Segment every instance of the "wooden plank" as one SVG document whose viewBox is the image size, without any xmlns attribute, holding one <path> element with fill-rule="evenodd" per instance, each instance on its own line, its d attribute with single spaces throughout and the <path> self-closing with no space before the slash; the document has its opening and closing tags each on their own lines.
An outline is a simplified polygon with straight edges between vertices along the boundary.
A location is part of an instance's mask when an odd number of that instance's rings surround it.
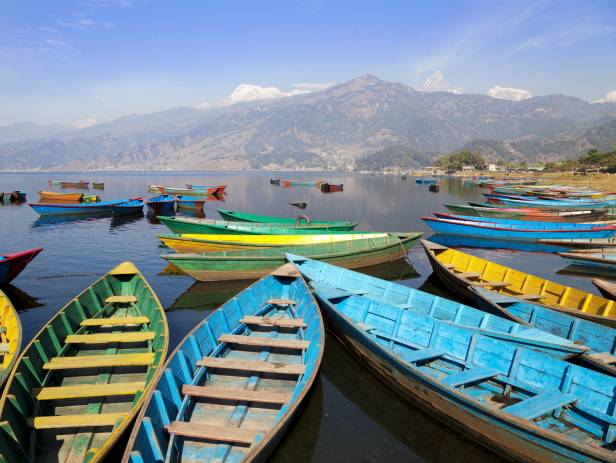
<svg viewBox="0 0 616 463">
<path fill-rule="evenodd" d="M 0 343 L 0 353 L 8 353 L 9 351 L 9 343 Z"/>
<path fill-rule="evenodd" d="M 270 275 L 275 276 L 293 278 L 301 277 L 301 273 L 296 269 L 294 265 L 290 263 L 286 263 L 280 267 L 270 273 Z"/>
<path fill-rule="evenodd" d="M 113 295 L 115 296 L 110 296 L 105 299 L 105 302 L 109 304 L 116 303 L 136 303 L 137 301 L 137 297 L 133 295 Z"/>
<path fill-rule="evenodd" d="M 284 404 L 290 401 L 292 394 L 291 392 L 256 391 L 237 388 L 228 388 L 209 386 L 197 386 L 184 384 L 182 390 L 183 394 L 195 397 L 239 401 L 253 402 L 275 404 Z"/>
<path fill-rule="evenodd" d="M 88 319 L 84 320 L 79 324 L 82 326 L 116 326 L 135 325 L 151 323 L 150 322 L 149 318 L 145 316 L 130 316 L 128 317 L 120 317 L 100 318 Z"/>
<path fill-rule="evenodd" d="M 481 276 L 481 274 L 477 272 L 461 272 L 456 275 L 463 278 L 477 278 Z"/>
<path fill-rule="evenodd" d="M 615 356 L 608 352 L 601 352 L 603 353 L 588 354 L 586 355 L 590 358 L 597 361 L 609 364 L 613 364 L 616 363 L 616 356 Z"/>
<path fill-rule="evenodd" d="M 72 415 L 50 416 L 41 416 L 28 419 L 32 422 L 34 428 L 39 430 L 44 429 L 56 429 L 82 427 L 105 426 L 113 426 L 117 421 L 126 417 L 127 413 L 107 413 L 105 414 L 88 414 Z"/>
<path fill-rule="evenodd" d="M 202 366 L 210 368 L 215 368 L 267 373 L 292 374 L 296 375 L 305 373 L 305 366 L 302 364 L 296 364 L 274 363 L 262 361 L 254 361 L 236 360 L 224 358 L 210 357 L 206 357 L 197 362 L 197 366 Z"/>
<path fill-rule="evenodd" d="M 33 394 L 37 400 L 55 400 L 81 398 L 96 397 L 103 397 L 133 395 L 146 386 L 144 381 L 107 384 L 90 384 L 66 386 L 37 388 L 32 389 Z"/>
<path fill-rule="evenodd" d="M 165 428 L 169 433 L 191 438 L 223 442 L 237 443 L 250 445 L 256 439 L 257 435 L 266 433 L 266 430 L 249 429 L 240 429 L 235 427 L 213 426 L 187 422 L 174 421 Z"/>
<path fill-rule="evenodd" d="M 518 295 L 514 296 L 516 297 L 523 300 L 540 300 L 543 296 L 536 294 L 520 294 L 522 295 Z"/>
<path fill-rule="evenodd" d="M 510 285 L 510 283 L 508 282 L 499 282 L 490 281 L 486 282 L 482 282 L 474 284 L 474 286 L 485 287 L 506 287 Z"/>
<path fill-rule="evenodd" d="M 546 414 L 560 407 L 573 403 L 578 399 L 574 394 L 564 394 L 559 391 L 545 392 L 533 397 L 501 409 L 501 411 L 511 414 L 519 418 L 530 420 Z"/>
<path fill-rule="evenodd" d="M 290 305 L 294 305 L 298 304 L 293 300 L 287 299 L 277 299 L 274 298 L 267 300 L 267 304 L 282 306 Z"/>
<path fill-rule="evenodd" d="M 96 344 L 117 343 L 142 342 L 154 339 L 156 333 L 152 332 L 127 332 L 125 333 L 101 333 L 78 335 L 70 335 L 66 337 L 65 343 L 70 344 Z"/>
<path fill-rule="evenodd" d="M 500 374 L 500 371 L 487 367 L 477 367 L 457 373 L 451 374 L 442 380 L 443 383 L 452 387 L 455 387 L 471 383 L 488 379 Z"/>
<path fill-rule="evenodd" d="M 284 339 L 267 337 L 247 336 L 239 335 L 223 334 L 218 339 L 219 342 L 224 342 L 247 346 L 267 347 L 276 348 L 299 349 L 304 350 L 308 348 L 311 342 L 297 339 Z"/>
<path fill-rule="evenodd" d="M 265 327 L 272 327 L 295 328 L 305 328 L 307 325 L 303 319 L 298 319 L 278 317 L 266 317 L 250 316 L 246 316 L 239 322 L 249 325 L 255 325 Z"/>
<path fill-rule="evenodd" d="M 66 370 L 84 368 L 117 367 L 126 366 L 148 366 L 153 364 L 154 360 L 154 353 L 133 353 L 131 354 L 117 354 L 62 357 L 55 357 L 43 365 L 43 369 L 48 370 Z"/>
<path fill-rule="evenodd" d="M 407 353 L 402 356 L 407 362 L 413 363 L 432 359 L 437 358 L 444 355 L 445 353 L 444 351 L 439 349 L 433 348 L 426 348 Z"/>
</svg>

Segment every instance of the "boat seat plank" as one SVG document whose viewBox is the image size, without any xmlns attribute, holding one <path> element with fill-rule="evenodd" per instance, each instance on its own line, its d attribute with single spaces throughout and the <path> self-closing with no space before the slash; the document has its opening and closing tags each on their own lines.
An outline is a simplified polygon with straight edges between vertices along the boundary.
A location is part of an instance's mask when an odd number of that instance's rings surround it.
<svg viewBox="0 0 616 463">
<path fill-rule="evenodd" d="M 523 401 L 503 408 L 502 411 L 523 419 L 531 420 L 548 413 L 560 407 L 574 403 L 578 398 L 572 394 L 564 394 L 558 391 L 552 392 L 545 392 Z"/>
<path fill-rule="evenodd" d="M 116 343 L 141 342 L 153 340 L 155 336 L 154 332 L 146 332 L 109 333 L 101 333 L 77 335 L 71 335 L 67 336 L 65 342 L 68 344 L 97 344 Z"/>
<path fill-rule="evenodd" d="M 310 343 L 309 341 L 296 339 L 284 339 L 267 337 L 247 336 L 239 335 L 223 334 L 218 339 L 219 342 L 224 342 L 247 346 L 268 347 L 276 348 L 299 349 L 304 350 L 308 348 Z"/>
<path fill-rule="evenodd" d="M 484 287 L 506 287 L 510 285 L 510 283 L 508 282 L 503 282 L 487 281 L 489 282 L 484 282 L 476 283 L 475 286 Z"/>
<path fill-rule="evenodd" d="M 142 380 L 137 382 L 118 383 L 106 384 L 89 384 L 69 386 L 35 388 L 31 390 L 37 400 L 55 400 L 94 397 L 120 396 L 127 395 L 133 395 L 146 386 Z"/>
<path fill-rule="evenodd" d="M 274 305 L 282 306 L 291 305 L 297 305 L 296 301 L 289 299 L 277 299 L 274 298 L 267 300 L 267 304 Z"/>
<path fill-rule="evenodd" d="M 213 426 L 187 422 L 174 421 L 165 428 L 168 432 L 181 436 L 192 438 L 234 443 L 247 444 L 251 444 L 256 439 L 257 435 L 266 433 L 268 431 L 253 429 L 241 429 L 233 427 Z"/>
<path fill-rule="evenodd" d="M 495 369 L 487 367 L 476 367 L 474 368 L 457 373 L 451 374 L 442 380 L 443 383 L 449 386 L 456 387 L 474 382 L 481 381 L 497 376 L 500 372 Z"/>
<path fill-rule="evenodd" d="M 84 320 L 79 324 L 82 326 L 116 326 L 135 325 L 151 323 L 150 322 L 149 318 L 145 316 L 130 316 L 128 317 L 120 317 L 100 318 L 88 319 Z"/>
<path fill-rule="evenodd" d="M 133 295 L 113 295 L 115 296 L 110 296 L 105 299 L 106 304 L 121 303 L 136 303 L 137 301 L 137 297 Z"/>
<path fill-rule="evenodd" d="M 237 370 L 253 372 L 288 374 L 294 374 L 296 375 L 305 373 L 305 366 L 302 364 L 296 364 L 274 363 L 262 361 L 254 361 L 236 360 L 224 358 L 210 357 L 205 357 L 197 362 L 197 366 L 202 366 L 210 368 L 215 368 Z"/>
<path fill-rule="evenodd" d="M 184 384 L 182 390 L 182 394 L 196 397 L 239 401 L 265 403 L 272 404 L 284 404 L 290 401 L 292 393 L 265 391 L 245 390 L 247 389 L 207 386 L 197 386 Z"/>
<path fill-rule="evenodd" d="M 126 413 L 106 413 L 104 414 L 88 414 L 72 415 L 50 416 L 42 416 L 31 418 L 34 428 L 39 430 L 44 429 L 56 429 L 81 427 L 104 426 L 111 426 L 115 425 L 117 421 L 126 417 Z"/>
<path fill-rule="evenodd" d="M 543 296 L 536 294 L 523 294 L 519 295 L 514 296 L 518 298 L 518 299 L 527 300 L 538 300 L 542 299 Z"/>
<path fill-rule="evenodd" d="M 10 349 L 9 343 L 0 343 L 0 353 L 8 353 Z"/>
<path fill-rule="evenodd" d="M 443 350 L 434 348 L 427 348 L 418 350 L 405 354 L 403 358 L 410 363 L 414 363 L 428 360 L 440 357 L 446 353 Z"/>
<path fill-rule="evenodd" d="M 449 270 L 451 270 L 455 269 L 456 266 L 452 264 L 444 264 L 444 267 Z"/>
<path fill-rule="evenodd" d="M 477 272 L 460 272 L 462 273 L 457 273 L 458 278 L 459 277 L 466 278 L 477 278 L 481 276 L 481 274 Z"/>
<path fill-rule="evenodd" d="M 278 317 L 266 317 L 250 316 L 246 316 L 240 320 L 240 322 L 249 325 L 254 325 L 264 327 L 272 327 L 295 328 L 305 328 L 307 325 L 303 319 L 298 319 Z"/>
<path fill-rule="evenodd" d="M 66 370 L 84 368 L 119 367 L 124 366 L 148 366 L 153 364 L 154 360 L 154 353 L 133 353 L 131 354 L 115 354 L 61 357 L 55 357 L 43 365 L 43 369 L 48 370 Z"/>
<path fill-rule="evenodd" d="M 587 354 L 588 357 L 594 360 L 608 364 L 612 364 L 616 363 L 616 356 L 615 356 L 608 352 L 603 352 L 601 353 Z"/>
</svg>

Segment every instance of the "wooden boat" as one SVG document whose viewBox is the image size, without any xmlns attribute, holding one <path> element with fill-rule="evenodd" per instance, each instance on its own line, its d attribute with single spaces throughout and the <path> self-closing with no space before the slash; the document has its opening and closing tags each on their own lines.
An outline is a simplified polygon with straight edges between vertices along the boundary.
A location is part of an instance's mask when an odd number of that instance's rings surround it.
<svg viewBox="0 0 616 463">
<path fill-rule="evenodd" d="M 0 401 L 0 417 L 4 431 L 0 436 L 0 452 L 7 461 L 101 461 L 131 423 L 153 385 L 167 352 L 168 328 L 164 310 L 152 289 L 132 263 L 124 261 L 72 300 L 50 320 L 24 349 L 8 379 Z"/>
<path fill-rule="evenodd" d="M 566 338 L 577 345 L 589 347 L 589 351 L 583 354 L 580 359 L 615 376 L 616 376 L 616 329 L 602 325 L 554 310 L 513 297 L 501 294 L 479 286 L 470 287 L 476 296 L 476 305 L 482 309 L 495 314 L 500 315 L 523 325 L 528 325 L 560 337 Z"/>
<path fill-rule="evenodd" d="M 616 248 L 612 253 L 605 252 L 601 253 L 597 252 L 584 252 L 580 251 L 574 252 L 562 252 L 558 254 L 569 262 L 570 265 L 583 268 L 594 273 L 599 273 L 616 277 Z"/>
<path fill-rule="evenodd" d="M 290 205 L 299 209 L 303 209 L 302 210 L 306 209 L 307 205 L 307 203 L 305 202 L 289 202 L 289 206 Z"/>
<path fill-rule="evenodd" d="M 270 184 L 275 185 L 280 185 L 280 178 L 272 179 L 274 178 L 270 179 Z"/>
<path fill-rule="evenodd" d="M 129 201 L 129 199 L 120 199 L 118 200 L 108 201 L 93 203 L 63 204 L 64 203 L 29 203 L 29 206 L 33 208 L 36 212 L 43 216 L 52 215 L 86 215 L 107 214 L 111 213 L 113 206 Z"/>
<path fill-rule="evenodd" d="M 0 290 L 0 388 L 4 385 L 17 360 L 22 340 L 22 326 L 18 314 L 11 301 L 4 292 Z"/>
<path fill-rule="evenodd" d="M 61 185 L 62 181 L 56 180 L 48 180 L 48 184 L 49 186 L 56 185 L 58 186 Z"/>
<path fill-rule="evenodd" d="M 439 192 L 440 190 L 440 186 L 437 184 L 430 184 L 428 188 L 430 192 Z"/>
<path fill-rule="evenodd" d="M 282 186 L 286 188 L 291 187 L 320 187 L 321 184 L 325 183 L 325 180 L 308 181 L 284 180 L 280 179 L 281 186 Z"/>
<path fill-rule="evenodd" d="M 603 248 L 616 247 L 616 236 L 611 238 L 605 238 L 583 239 L 551 239 L 539 240 L 543 243 L 564 246 L 572 248 Z"/>
<path fill-rule="evenodd" d="M 212 234 L 162 234 L 157 236 L 164 244 L 180 253 L 198 253 L 222 251 L 237 251 L 264 248 L 275 248 L 283 246 L 308 245 L 370 239 L 382 239 L 390 235 L 394 238 L 398 234 L 378 233 L 341 233 L 337 234 L 308 234 L 304 235 L 292 234 L 282 235 L 278 234 L 266 235 L 234 235 Z"/>
<path fill-rule="evenodd" d="M 408 399 L 415 401 L 423 410 L 442 419 L 445 424 L 462 431 L 475 441 L 495 450 L 502 456 L 518 461 L 549 462 L 613 462 L 616 456 L 612 443 L 616 437 L 612 431 L 615 421 L 612 413 L 616 387 L 616 378 L 556 359 L 544 353 L 520 347 L 508 342 L 477 334 L 443 321 L 432 319 L 426 324 L 424 317 L 407 310 L 386 305 L 373 304 L 368 312 L 352 296 L 340 298 L 338 294 L 316 291 L 316 296 L 331 329 L 347 348 L 380 379 Z"/>
<path fill-rule="evenodd" d="M 316 379 L 323 355 L 325 333 L 319 309 L 301 276 L 293 267 L 284 266 L 241 292 L 196 326 L 181 342 L 169 358 L 155 388 L 148 396 L 131 435 L 122 461 L 126 463 L 198 461 L 207 462 L 245 462 L 264 461 L 281 438 Z"/>
<path fill-rule="evenodd" d="M 198 189 L 182 188 L 170 187 L 154 185 L 148 185 L 148 192 L 158 192 L 164 195 L 189 195 L 195 196 L 199 195 L 202 196 L 206 196 L 210 195 L 207 189 L 200 190 Z"/>
<path fill-rule="evenodd" d="M 165 224 L 173 233 L 208 234 L 322 234 L 326 234 L 344 232 L 349 232 L 355 227 L 355 223 L 342 222 L 323 225 L 304 225 L 296 226 L 284 223 L 280 224 L 233 222 L 203 218 L 183 217 L 173 217 L 159 216 L 159 220 Z"/>
<path fill-rule="evenodd" d="M 593 277 L 592 282 L 600 291 L 605 297 L 609 299 L 616 300 L 616 282 L 611 282 Z"/>
<path fill-rule="evenodd" d="M 225 194 L 227 185 L 206 185 L 190 184 L 186 184 L 186 187 L 192 190 L 198 190 L 202 192 L 203 190 L 207 191 L 207 195 L 221 196 Z"/>
<path fill-rule="evenodd" d="M 613 225 L 602 222 L 579 223 L 563 222 L 534 222 L 530 223 L 524 220 L 519 220 L 500 218 L 488 218 L 471 216 L 455 215 L 433 212 L 435 217 L 450 220 L 499 224 L 504 226 L 529 227 L 534 229 L 557 230 L 567 230 L 604 228 L 607 226 L 616 229 Z"/>
<path fill-rule="evenodd" d="M 320 261 L 313 260 L 300 255 L 286 254 L 287 260 L 295 265 L 304 277 L 317 292 L 327 292 L 329 297 L 336 293 L 338 298 L 354 298 L 358 304 L 371 313 L 371 307 L 380 305 L 392 307 L 394 311 L 408 311 L 420 316 L 421 323 L 430 323 L 429 319 L 439 320 L 482 335 L 513 343 L 520 346 L 544 352 L 558 358 L 566 358 L 587 352 L 588 348 L 572 341 L 561 335 L 552 334 L 544 330 L 529 328 L 528 324 L 509 320 L 462 304 L 393 282 L 387 281 Z"/>
<path fill-rule="evenodd" d="M 596 209 L 611 208 L 615 207 L 614 201 L 576 201 L 568 200 L 570 201 L 550 200 L 531 200 L 509 199 L 504 197 L 499 200 L 506 205 L 516 207 L 522 206 L 523 207 L 558 209 L 590 209 L 588 208 Z"/>
<path fill-rule="evenodd" d="M 104 183 L 102 182 L 92 182 L 92 187 L 95 189 L 103 190 L 104 188 Z"/>
<path fill-rule="evenodd" d="M 285 252 L 294 253 L 302 253 L 315 259 L 330 262 L 346 268 L 362 268 L 394 261 L 406 257 L 408 251 L 417 241 L 421 237 L 421 233 L 410 233 L 396 235 L 390 234 L 380 238 L 353 240 L 271 248 L 224 252 L 208 252 L 200 254 L 168 254 L 160 256 L 183 272 L 199 281 L 216 281 L 257 279 L 270 272 L 285 262 Z"/>
<path fill-rule="evenodd" d="M 9 193 L 5 193 L 4 197 L 7 198 L 8 195 L 8 200 L 13 203 L 19 203 L 25 201 L 26 201 L 26 192 L 23 192 L 19 190 L 16 190 Z"/>
<path fill-rule="evenodd" d="M 469 286 L 480 286 L 489 288 L 501 294 L 532 302 L 579 317 L 612 327 L 616 327 L 616 311 L 612 310 L 616 304 L 615 302 L 590 293 L 541 278 L 456 250 L 423 240 L 422 243 L 435 274 L 450 290 L 472 302 L 476 299 Z"/>
<path fill-rule="evenodd" d="M 338 192 L 343 191 L 343 184 L 337 184 L 339 185 L 327 183 L 322 183 L 320 186 L 321 191 L 325 193 Z"/>
<path fill-rule="evenodd" d="M 100 202 L 100 197 L 97 195 L 86 195 L 84 194 L 82 198 L 82 202 Z"/>
<path fill-rule="evenodd" d="M 59 183 L 61 187 L 66 188 L 81 188 L 88 189 L 89 187 L 89 182 L 85 181 L 76 181 L 78 182 L 70 181 L 60 181 Z"/>
<path fill-rule="evenodd" d="M 416 178 L 415 181 L 418 184 L 428 184 L 428 185 L 432 184 L 436 184 L 438 181 L 437 179 L 425 178 Z"/>
<path fill-rule="evenodd" d="M 112 215 L 116 216 L 120 216 L 138 214 L 143 214 L 143 209 L 144 203 L 143 198 L 134 198 L 125 202 L 117 204 L 112 207 Z"/>
<path fill-rule="evenodd" d="M 0 255 L 0 285 L 7 285 L 22 272 L 27 265 L 44 249 L 41 248 L 33 248 L 33 249 Z"/>
<path fill-rule="evenodd" d="M 175 200 L 173 197 L 167 194 L 162 194 L 157 196 L 146 199 L 145 203 L 148 207 L 148 208 L 157 213 L 161 212 L 170 211 L 174 211 Z"/>
<path fill-rule="evenodd" d="M 423 221 L 436 232 L 440 233 L 501 239 L 534 240 L 557 238 L 555 239 L 580 238 L 608 238 L 616 235 L 616 228 L 609 226 L 593 228 L 567 229 L 542 229 L 531 224 L 527 225 L 515 225 L 499 224 L 484 222 L 476 222 L 442 219 L 427 217 L 422 217 Z"/>
<path fill-rule="evenodd" d="M 206 199 L 202 197 L 189 196 L 183 195 L 178 195 L 176 198 L 177 207 L 181 209 L 202 210 L 206 201 Z"/>
<path fill-rule="evenodd" d="M 569 251 L 566 247 L 544 244 L 534 241 L 499 239 L 486 238 L 484 237 L 479 238 L 468 236 L 444 234 L 437 233 L 430 236 L 430 241 L 444 246 L 456 248 L 468 248 L 491 249 L 510 250 L 515 251 L 532 252 L 555 253 Z"/>
<path fill-rule="evenodd" d="M 223 219 L 231 221 L 264 223 L 283 223 L 300 225 L 303 222 L 314 225 L 335 224 L 339 224 L 339 221 L 315 220 L 299 220 L 302 218 L 285 217 L 271 216 L 255 214 L 244 212 L 233 211 L 222 209 L 218 209 L 218 212 Z"/>
<path fill-rule="evenodd" d="M 41 201 L 54 201 L 77 202 L 81 202 L 83 197 L 83 193 L 64 193 L 48 191 L 39 191 L 38 193 Z"/>
</svg>

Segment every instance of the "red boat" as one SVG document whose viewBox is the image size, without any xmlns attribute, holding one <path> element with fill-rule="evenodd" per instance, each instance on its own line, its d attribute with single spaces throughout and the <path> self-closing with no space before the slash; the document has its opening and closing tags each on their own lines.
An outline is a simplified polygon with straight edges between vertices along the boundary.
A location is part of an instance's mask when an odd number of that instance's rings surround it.
<svg viewBox="0 0 616 463">
<path fill-rule="evenodd" d="M 325 193 L 336 192 L 344 191 L 343 190 L 343 184 L 338 185 L 326 183 L 322 183 L 320 186 L 321 191 Z"/>
<path fill-rule="evenodd" d="M 41 247 L 9 254 L 0 255 L 0 285 L 6 285 L 10 283 L 27 265 L 30 262 L 43 250 Z"/>
</svg>

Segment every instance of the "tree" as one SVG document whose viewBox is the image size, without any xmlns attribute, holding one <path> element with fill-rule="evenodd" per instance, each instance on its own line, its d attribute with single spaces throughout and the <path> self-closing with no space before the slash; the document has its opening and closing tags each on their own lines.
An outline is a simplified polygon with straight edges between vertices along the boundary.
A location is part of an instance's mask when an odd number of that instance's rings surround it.
<svg viewBox="0 0 616 463">
<path fill-rule="evenodd" d="M 437 160 L 436 165 L 447 170 L 454 170 L 459 171 L 465 166 L 472 166 L 478 170 L 485 169 L 486 163 L 484 159 L 478 154 L 467 151 L 460 151 L 443 156 Z"/>
</svg>

